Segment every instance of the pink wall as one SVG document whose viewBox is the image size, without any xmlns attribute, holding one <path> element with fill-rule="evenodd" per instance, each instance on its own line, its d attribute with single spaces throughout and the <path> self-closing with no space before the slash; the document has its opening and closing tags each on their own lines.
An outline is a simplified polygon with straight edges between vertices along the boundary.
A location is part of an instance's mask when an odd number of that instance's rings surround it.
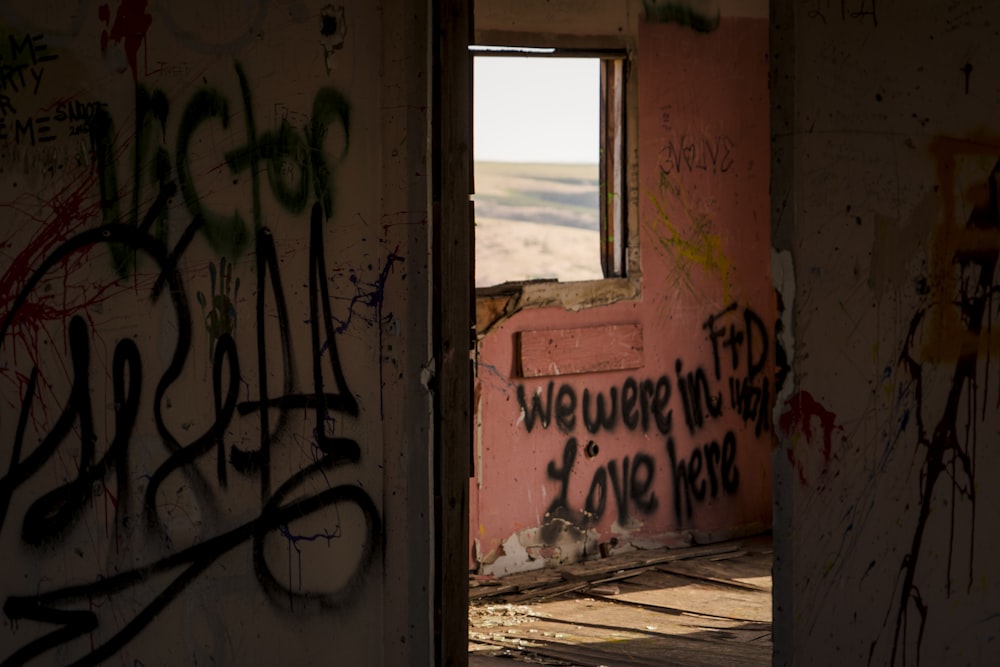
<svg viewBox="0 0 1000 667">
<path fill-rule="evenodd" d="M 638 36 L 639 116 L 639 189 L 629 195 L 638 199 L 640 218 L 641 298 L 573 312 L 557 308 L 523 310 L 483 337 L 479 350 L 475 477 L 470 481 L 472 556 L 485 572 L 503 573 L 591 555 L 601 548 L 716 539 L 769 527 L 771 518 L 771 469 L 775 307 L 770 268 L 769 217 L 769 116 L 766 19 L 723 18 L 716 30 L 706 34 L 676 25 L 641 23 Z M 550 376 L 521 377 L 519 354 L 539 355 L 518 345 L 520 332 L 552 331 Z M 591 329 L 609 325 L 638 325 L 642 343 L 622 346 L 622 332 Z M 581 362 L 572 340 L 585 340 L 596 349 Z M 605 402 L 605 420 L 596 422 L 598 401 Z M 574 371 L 609 366 L 618 370 Z M 551 415 L 546 416 L 551 385 Z"/>
</svg>

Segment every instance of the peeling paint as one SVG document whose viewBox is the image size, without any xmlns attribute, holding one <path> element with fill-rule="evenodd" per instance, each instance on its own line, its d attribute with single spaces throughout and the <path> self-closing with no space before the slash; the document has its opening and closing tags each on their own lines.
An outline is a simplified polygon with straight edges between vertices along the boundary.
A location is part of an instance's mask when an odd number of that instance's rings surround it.
<svg viewBox="0 0 1000 667">
<path fill-rule="evenodd" d="M 565 283 L 550 280 L 515 283 L 506 283 L 493 287 L 476 289 L 476 326 L 477 338 L 481 340 L 519 312 L 529 308 L 557 307 L 573 312 L 616 303 L 625 300 L 637 300 L 641 295 L 640 281 L 641 273 L 636 269 L 627 277 Z"/>
<path fill-rule="evenodd" d="M 561 519 L 554 519 L 542 526 L 529 528 L 511 535 L 489 553 L 483 555 L 477 554 L 480 573 L 495 576 L 529 571 L 584 560 L 599 553 L 598 534 L 596 530 L 584 531 Z"/>
</svg>

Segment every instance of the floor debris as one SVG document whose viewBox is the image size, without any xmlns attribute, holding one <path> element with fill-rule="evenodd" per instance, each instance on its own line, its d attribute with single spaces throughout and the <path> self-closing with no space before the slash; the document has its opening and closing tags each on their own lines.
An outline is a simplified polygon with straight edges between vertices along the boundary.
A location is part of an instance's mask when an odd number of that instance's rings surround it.
<svg viewBox="0 0 1000 667">
<path fill-rule="evenodd" d="M 578 667 L 643 667 L 666 664 L 695 667 L 714 665 L 771 665 L 771 567 L 773 556 L 770 534 L 734 542 L 674 549 L 636 551 L 559 568 L 492 578 L 470 579 L 469 636 L 470 665 L 476 667 L 513 662 Z"/>
</svg>

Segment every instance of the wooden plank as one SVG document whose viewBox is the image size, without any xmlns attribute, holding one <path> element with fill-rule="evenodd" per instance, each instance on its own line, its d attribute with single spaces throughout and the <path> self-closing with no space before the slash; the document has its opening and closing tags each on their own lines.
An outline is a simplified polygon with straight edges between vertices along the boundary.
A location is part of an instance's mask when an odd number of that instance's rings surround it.
<svg viewBox="0 0 1000 667">
<path fill-rule="evenodd" d="M 482 587 L 470 589 L 469 596 L 470 600 L 488 597 L 495 597 L 521 593 L 525 591 L 540 589 L 549 586 L 562 584 L 566 581 L 558 571 L 550 570 L 542 570 L 504 576 L 500 580 L 501 584 L 497 586 Z"/>
<path fill-rule="evenodd" d="M 633 369 L 642 367 L 644 360 L 641 324 L 615 324 L 583 328 L 521 331 L 517 334 L 521 375 L 525 377 L 555 376 L 603 371 Z"/>
<path fill-rule="evenodd" d="M 647 658 L 629 655 L 626 662 L 622 655 L 607 651 L 590 644 L 581 647 L 569 643 L 545 642 L 538 640 L 531 641 L 516 637 L 505 639 L 476 638 L 477 642 L 514 649 L 522 653 L 534 654 L 566 661 L 578 666 L 587 667 L 607 667 L 612 665 L 616 667 L 659 667 L 663 665 L 664 652 L 662 648 L 656 651 L 654 656 Z M 684 662 L 674 659 L 669 664 L 679 667 L 701 667 L 711 663 L 701 662 Z"/>
<path fill-rule="evenodd" d="M 616 628 L 628 628 L 643 632 L 673 636 L 692 635 L 701 631 L 718 637 L 723 632 L 732 641 L 756 641 L 763 635 L 770 635 L 771 624 L 766 622 L 750 622 L 718 617 L 706 617 L 688 614 L 664 613 L 654 609 L 646 609 L 630 605 L 625 605 L 585 594 L 531 605 L 529 608 L 533 614 L 546 621 L 572 624 L 605 625 Z"/>
<path fill-rule="evenodd" d="M 769 592 L 771 588 L 752 583 L 744 582 L 729 578 L 711 575 L 675 565 L 668 564 L 656 567 L 659 571 L 700 581 L 726 586 L 730 586 L 738 589 L 745 590 L 765 592 Z"/>
<path fill-rule="evenodd" d="M 742 633 L 741 639 L 736 639 L 737 630 L 703 630 L 695 628 L 671 628 L 682 632 L 670 632 L 636 629 L 604 623 L 588 623 L 577 619 L 570 622 L 561 622 L 548 619 L 539 619 L 535 622 L 507 629 L 506 636 L 530 641 L 540 639 L 551 644 L 575 644 L 591 648 L 595 646 L 617 655 L 660 657 L 666 665 L 677 661 L 689 661 L 695 664 L 770 664 L 771 646 L 764 642 L 753 642 L 762 635 L 759 631 Z M 726 659 L 705 660 L 713 655 Z M 674 660 L 666 661 L 668 655 Z M 769 630 L 763 634 L 769 637 Z M 735 655 L 741 659 L 732 660 Z"/>
<path fill-rule="evenodd" d="M 692 583 L 690 579 L 659 572 L 648 572 L 620 584 L 621 593 L 613 596 L 599 596 L 605 599 L 637 603 L 653 607 L 657 606 L 682 612 L 723 617 L 746 621 L 771 622 L 771 597 L 768 592 L 741 590 L 708 583 Z"/>
<path fill-rule="evenodd" d="M 591 592 L 581 595 L 588 595 L 595 598 L 619 604 L 632 606 L 641 609 L 658 613 L 682 616 L 687 615 L 701 618 L 750 623 L 763 622 L 752 619 L 721 615 L 706 611 L 702 612 L 689 610 L 683 607 L 675 607 L 664 604 L 660 601 L 649 602 L 637 601 L 623 595 L 601 595 Z"/>
<path fill-rule="evenodd" d="M 587 621 L 579 615 L 574 615 L 572 619 L 540 618 L 529 625 L 519 627 L 516 632 L 507 634 L 523 635 L 525 631 L 547 637 L 556 637 L 566 641 L 592 641 L 596 639 L 621 639 L 636 636 L 650 638 L 668 639 L 677 643 L 687 642 L 694 648 L 703 642 L 738 644 L 754 643 L 756 650 L 763 652 L 768 650 L 768 642 L 759 640 L 763 637 L 769 639 L 771 632 L 770 625 L 730 621 L 730 628 L 704 627 L 682 621 L 693 617 L 677 616 L 667 617 L 667 621 L 657 620 L 655 614 L 648 611 L 630 609 L 644 616 L 645 624 L 637 627 L 626 625 L 620 620 L 620 616 L 602 608 L 598 621 Z M 621 610 L 629 607 L 605 603 L 605 607 Z"/>
<path fill-rule="evenodd" d="M 528 591 L 517 595 L 504 597 L 506 601 L 515 604 L 534 601 L 539 601 L 581 590 L 588 588 L 591 584 L 585 581 L 575 581 Z"/>
<path fill-rule="evenodd" d="M 620 572 L 626 572 L 659 564 L 681 560 L 737 552 L 742 546 L 738 543 L 723 543 L 712 545 L 651 551 L 639 550 L 596 560 L 569 565 L 557 570 L 546 569 L 508 575 L 499 579 L 499 585 L 470 588 L 469 600 L 520 594 L 536 591 L 543 596 L 548 587 L 561 586 L 570 581 L 582 581 L 593 582 L 618 580 L 609 578 Z"/>
<path fill-rule="evenodd" d="M 756 667 L 770 664 L 771 652 L 769 647 L 747 643 L 733 644 L 700 637 L 661 635 L 656 637 L 625 631 L 609 632 L 608 630 L 577 626 L 565 632 L 551 632 L 540 627 L 518 626 L 490 635 L 474 634 L 474 641 L 565 660 L 577 665 L 609 665 L 635 667 L 670 665 L 678 666 L 703 667 L 715 665 Z"/>
<path fill-rule="evenodd" d="M 637 576 L 650 568 L 644 568 L 636 569 L 630 568 L 610 576 L 603 576 L 599 579 L 589 579 L 585 577 L 567 577 L 568 581 L 564 583 L 547 585 L 543 587 L 535 588 L 513 596 L 505 595 L 504 600 L 512 604 L 519 604 L 525 602 L 540 602 L 569 593 L 579 591 L 593 591 L 599 595 L 601 591 L 597 589 L 603 585 Z"/>
<path fill-rule="evenodd" d="M 432 308 L 435 369 L 434 444 L 436 467 L 433 473 L 433 507 L 437 533 L 435 542 L 434 607 L 437 613 L 434 619 L 435 663 L 444 667 L 464 667 L 467 663 L 468 556 L 465 549 L 454 547 L 469 544 L 469 476 L 472 447 L 472 368 L 470 352 L 474 344 L 474 294 L 472 222 L 470 196 L 472 188 L 472 69 L 468 51 L 473 21 L 470 3 L 459 0 L 435 0 L 430 4 L 434 33 L 430 38 L 433 89 L 431 166 L 433 199 L 432 236 L 433 304 Z"/>
<path fill-rule="evenodd" d="M 742 544 L 732 543 L 654 552 L 635 552 L 562 568 L 563 581 L 525 591 L 523 597 L 504 599 L 521 601 L 525 604 L 476 605 L 469 641 L 483 640 L 507 647 L 507 654 L 527 660 L 542 656 L 584 666 L 601 664 L 639 667 L 654 664 L 687 665 L 744 665 L 748 667 L 770 665 L 773 647 L 769 589 L 741 584 L 736 577 L 753 579 L 769 572 L 771 555 L 754 545 L 747 554 Z M 617 595 L 596 593 L 610 582 L 620 591 Z M 731 561 L 715 562 L 709 560 L 723 554 L 741 554 Z M 660 572 L 660 568 L 690 568 L 682 575 Z M 692 580 L 692 574 L 719 578 L 720 582 Z"/>
<path fill-rule="evenodd" d="M 606 559 L 585 562 L 567 566 L 560 569 L 562 576 L 568 578 L 579 578 L 594 581 L 622 570 L 643 568 L 664 563 L 695 558 L 700 558 L 739 551 L 742 546 L 738 543 L 723 543 L 719 544 L 653 551 L 636 551 Z"/>
<path fill-rule="evenodd" d="M 470 589 L 469 600 L 474 601 L 484 598 L 502 596 L 510 594 L 518 593 L 520 589 L 514 585 L 504 585 L 499 587 L 479 588 Z"/>
<path fill-rule="evenodd" d="M 726 561 L 698 560 L 681 561 L 660 565 L 656 569 L 673 574 L 754 590 L 770 591 L 772 586 L 769 556 L 746 555 L 740 558 Z"/>
</svg>

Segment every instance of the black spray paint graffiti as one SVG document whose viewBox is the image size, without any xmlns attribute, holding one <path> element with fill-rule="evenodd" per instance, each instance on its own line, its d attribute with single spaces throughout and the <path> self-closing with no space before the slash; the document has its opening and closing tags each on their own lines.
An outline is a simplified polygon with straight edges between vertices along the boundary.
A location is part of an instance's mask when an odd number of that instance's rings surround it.
<svg viewBox="0 0 1000 667">
<path fill-rule="evenodd" d="M 150 577 L 163 574 L 170 582 L 146 601 L 134 618 L 119 628 L 102 628 L 101 641 L 74 665 L 94 665 L 112 656 L 136 636 L 193 581 L 221 557 L 249 541 L 256 580 L 275 601 L 339 608 L 353 599 L 381 548 L 382 530 L 378 509 L 366 491 L 355 485 L 332 485 L 325 477 L 332 469 L 361 462 L 361 445 L 355 440 L 328 434 L 333 413 L 356 419 L 361 412 L 342 369 L 332 315 L 323 226 L 333 211 L 332 163 L 323 153 L 323 136 L 333 123 L 348 127 L 348 104 L 336 90 L 326 88 L 317 93 L 307 140 L 285 129 L 258 135 L 253 126 L 245 75 L 237 66 L 247 112 L 248 146 L 226 156 L 235 173 L 248 168 L 252 173 L 256 266 L 256 398 L 239 401 L 244 368 L 231 333 L 220 330 L 214 346 L 210 395 L 211 424 L 198 435 L 176 432 L 165 417 L 168 390 L 176 389 L 191 358 L 193 319 L 178 264 L 198 234 L 215 244 L 224 243 L 219 226 L 232 232 L 242 225 L 237 216 L 208 211 L 200 205 L 193 175 L 186 166 L 187 144 L 198 125 L 210 118 L 228 119 L 224 97 L 207 88 L 195 94 L 183 115 L 178 132 L 177 177 L 191 221 L 172 244 L 167 242 L 166 202 L 177 191 L 162 144 L 154 151 L 152 183 L 159 191 L 150 207 L 139 216 L 139 193 L 133 197 L 131 215 L 121 218 L 109 114 L 100 110 L 94 128 L 100 175 L 101 210 L 105 224 L 70 237 L 30 271 L 0 324 L 0 345 L 8 345 L 39 288 L 80 256 L 102 247 L 113 249 L 117 267 L 142 265 L 158 276 L 147 297 L 170 312 L 177 328 L 175 345 L 158 377 L 149 377 L 150 362 L 143 359 L 135 342 L 126 335 L 115 341 L 110 374 L 114 408 L 106 442 L 98 442 L 97 419 L 106 420 L 93 398 L 93 331 L 84 314 L 73 315 L 67 326 L 70 392 L 63 405 L 39 404 L 40 370 L 34 366 L 24 386 L 6 473 L 0 478 L 0 532 L 8 522 L 12 500 L 56 455 L 67 454 L 77 462 L 76 476 L 31 501 L 21 521 L 21 540 L 35 547 L 54 545 L 79 523 L 97 485 L 115 487 L 114 531 L 135 536 L 132 517 L 141 515 L 154 543 L 167 544 L 158 496 L 166 480 L 180 474 L 199 497 L 206 512 L 220 514 L 216 500 L 231 484 L 233 474 L 259 482 L 260 498 L 257 516 L 153 561 L 91 581 L 6 597 L 3 612 L 13 621 L 35 621 L 56 626 L 49 634 L 30 640 L 4 659 L 3 665 L 20 665 L 96 630 L 101 621 L 88 600 L 127 592 L 133 598 L 147 593 Z M 279 580 L 267 559 L 264 545 L 269 538 L 303 539 L 290 533 L 290 524 L 329 509 L 349 506 L 355 507 L 364 525 L 352 571 L 342 573 L 343 585 L 327 592 L 302 591 Z M 304 210 L 310 189 L 315 198 L 309 214 L 308 298 L 312 373 L 310 390 L 300 391 L 294 378 L 290 338 L 296 321 L 289 317 L 276 246 L 269 229 L 259 224 L 259 169 L 266 161 L 273 196 L 292 213 Z M 289 411 L 314 417 L 313 460 L 284 479 L 272 479 L 273 459 Z M 166 458 L 147 476 L 144 492 L 131 488 L 136 475 L 130 464 L 140 402 L 149 398 L 156 430 Z M 137 89 L 134 189 L 141 190 L 146 179 L 147 129 L 158 125 L 163 142 L 167 112 L 165 95 Z M 259 440 L 254 448 L 226 443 L 226 433 L 236 419 L 257 416 Z M 30 451 L 26 435 L 29 421 L 41 411 L 57 413 Z M 293 183 L 271 171 L 270 163 L 293 158 L 302 169 Z M 276 354 L 285 380 L 280 388 L 269 387 L 267 375 Z M 214 458 L 216 486 L 194 464 Z M 277 340 L 266 319 L 277 312 Z M 381 309 L 380 297 L 371 304 Z"/>
<path fill-rule="evenodd" d="M 938 510 L 942 492 L 951 495 L 947 569 L 943 576 L 947 594 L 951 596 L 956 514 L 961 503 L 968 503 L 971 526 L 967 588 L 972 590 L 976 513 L 976 470 L 977 420 L 985 418 L 990 408 L 987 401 L 988 381 L 980 394 L 980 362 L 986 362 L 985 376 L 989 375 L 989 342 L 983 345 L 983 338 L 991 338 L 995 295 L 998 290 L 996 271 L 1000 256 L 995 240 L 1000 230 L 1000 164 L 998 160 L 987 178 L 988 201 L 975 206 L 963 229 L 977 240 L 958 249 L 946 260 L 960 273 L 954 302 L 958 307 L 964 331 L 974 342 L 970 345 L 957 344 L 957 357 L 942 407 L 928 411 L 941 416 L 930 432 L 924 421 L 925 399 L 924 366 L 918 359 L 918 331 L 925 323 L 926 309 L 920 309 L 913 317 L 898 361 L 915 383 L 917 443 L 916 451 L 922 452 L 923 462 L 920 472 L 920 499 L 917 518 L 909 548 L 901 562 L 894 592 L 897 597 L 887 611 L 882 628 L 892 627 L 893 641 L 887 664 L 907 663 L 907 649 L 914 650 L 918 665 L 924 634 L 931 609 L 921 592 L 918 575 L 932 512 Z M 869 664 L 873 664 L 881 635 L 870 646 Z M 954 154 L 949 154 L 938 162 L 954 165 Z M 916 628 L 911 628 L 910 619 L 913 612 L 917 615 Z"/>
<path fill-rule="evenodd" d="M 595 470 L 587 492 L 582 512 L 576 512 L 570 508 L 568 499 L 571 475 L 576 463 L 579 447 L 577 438 L 569 438 L 564 446 L 561 463 L 550 461 L 547 467 L 547 477 L 558 484 L 557 493 L 545 515 L 581 526 L 595 525 L 604 516 L 608 503 L 608 484 L 610 480 L 619 526 L 628 526 L 633 509 L 646 516 L 655 512 L 660 505 L 654 489 L 656 466 L 653 456 L 641 452 L 620 460 L 614 459 Z M 721 491 L 730 494 L 736 493 L 739 486 L 739 472 L 735 463 L 736 439 L 733 431 L 727 431 L 721 446 L 715 440 L 693 449 L 689 457 L 678 459 L 674 438 L 667 436 L 665 448 L 670 467 L 668 482 L 671 487 L 675 517 L 679 523 L 692 517 L 695 503 L 718 498 Z M 592 440 L 584 450 L 595 456 L 598 449 Z"/>
<path fill-rule="evenodd" d="M 724 436 L 722 446 L 716 441 L 705 443 L 702 447 L 693 449 L 687 461 L 678 463 L 673 438 L 668 438 L 666 447 L 671 467 L 675 512 L 679 520 L 683 516 L 690 518 L 693 512 L 693 501 L 703 502 L 707 497 L 713 499 L 718 497 L 720 488 L 728 494 L 734 493 L 738 490 L 739 480 L 739 472 L 735 464 L 736 446 L 735 434 L 731 431 L 727 431 Z M 702 478 L 703 468 L 708 482 L 706 490 L 706 480 Z"/>
<path fill-rule="evenodd" d="M 819 18 L 825 25 L 828 21 L 828 16 L 832 19 L 836 17 L 843 21 L 850 19 L 864 21 L 870 20 L 873 26 L 878 26 L 877 8 L 878 0 L 815 0 L 815 5 L 807 14 L 809 18 Z"/>
<path fill-rule="evenodd" d="M 51 114 L 46 108 L 34 115 L 18 111 L 20 100 L 37 96 L 46 77 L 47 67 L 51 62 L 57 60 L 58 55 L 50 50 L 43 35 L 33 34 L 7 34 L 5 39 L 0 41 L 0 141 L 13 143 L 18 146 L 34 146 L 54 141 L 57 137 L 57 124 L 65 114 Z"/>
<path fill-rule="evenodd" d="M 646 20 L 653 22 L 666 23 L 676 23 L 691 28 L 698 32 L 706 33 L 711 32 L 718 28 L 721 20 L 721 12 L 717 7 L 714 15 L 708 15 L 692 7 L 686 2 L 674 0 L 643 0 L 643 9 Z"/>
<path fill-rule="evenodd" d="M 704 369 L 700 367 L 686 373 L 682 362 L 679 358 L 675 363 L 675 371 L 677 378 L 679 391 L 682 401 L 686 425 L 690 434 L 694 434 L 705 427 L 707 420 L 719 418 L 722 414 L 723 406 L 721 393 L 713 393 Z"/>
<path fill-rule="evenodd" d="M 564 519 L 576 524 L 595 523 L 601 519 L 607 506 L 608 482 L 610 478 L 617 509 L 618 524 L 626 525 L 630 515 L 629 508 L 632 504 L 643 514 L 650 514 L 658 507 L 658 500 L 652 489 L 655 464 L 651 457 L 643 453 L 636 454 L 631 462 L 627 455 L 621 462 L 612 459 L 605 467 L 599 467 L 595 473 L 588 491 L 582 516 L 571 511 L 568 504 L 570 477 L 574 467 L 579 447 L 576 438 L 570 438 L 564 447 L 561 466 L 550 460 L 547 469 L 548 478 L 559 483 L 558 494 L 546 511 L 549 516 Z"/>
<path fill-rule="evenodd" d="M 669 433 L 671 429 L 672 413 L 668 406 L 671 392 L 670 379 L 666 376 L 662 376 L 654 382 L 651 378 L 640 381 L 630 377 L 625 380 L 619 393 L 618 387 L 612 387 L 606 396 L 599 392 L 593 395 L 588 388 L 583 391 L 582 412 L 582 422 L 588 432 L 595 434 L 601 430 L 613 431 L 620 420 L 630 430 L 640 429 L 647 433 L 653 424 L 662 433 Z M 570 384 L 561 384 L 553 402 L 554 382 L 550 381 L 543 400 L 541 390 L 532 395 L 530 408 L 527 404 L 524 384 L 518 386 L 517 395 L 526 429 L 530 433 L 537 422 L 547 429 L 551 423 L 554 409 L 556 425 L 563 433 L 570 433 L 576 428 L 579 403 L 575 389 Z"/>
<path fill-rule="evenodd" d="M 764 372 L 768 359 L 770 344 L 766 326 L 757 314 L 749 308 L 743 310 L 741 321 L 736 314 L 738 310 L 735 303 L 725 309 L 709 317 L 702 327 L 708 331 L 712 346 L 715 378 L 721 381 L 723 377 L 723 353 L 732 363 L 725 366 L 728 376 L 730 407 L 743 418 L 745 423 L 754 422 L 756 436 L 770 429 L 771 382 Z M 746 374 L 739 374 L 741 358 L 746 360 Z"/>
<path fill-rule="evenodd" d="M 517 397 L 526 430 L 530 433 L 539 424 L 546 430 L 554 422 L 561 432 L 569 434 L 581 423 L 591 435 L 603 431 L 615 431 L 620 421 L 630 432 L 639 429 L 647 433 L 654 424 L 661 434 L 670 434 L 672 425 L 671 379 L 665 374 L 655 380 L 627 378 L 620 387 L 612 387 L 605 393 L 584 389 L 581 401 L 573 385 L 562 383 L 556 391 L 554 382 L 550 381 L 544 391 L 539 387 L 528 400 L 525 385 L 518 385 Z M 770 336 L 761 318 L 750 307 L 739 311 L 735 303 L 710 316 L 702 324 L 712 348 L 714 378 L 728 389 L 729 405 L 747 423 L 754 422 L 756 436 L 770 429 L 770 380 L 764 372 L 769 362 Z M 714 391 L 704 367 L 686 371 L 682 360 L 678 358 L 674 365 L 674 376 L 688 432 L 693 435 L 705 427 L 708 420 L 720 418 L 724 408 L 723 391 Z"/>
<path fill-rule="evenodd" d="M 708 373 L 702 366 L 687 371 L 681 359 L 675 360 L 673 376 L 640 379 L 630 377 L 604 391 L 583 390 L 581 395 L 571 384 L 550 382 L 536 390 L 529 399 L 524 384 L 517 386 L 517 398 L 526 431 L 530 433 L 536 428 L 548 429 L 552 424 L 567 436 L 582 429 L 592 436 L 614 432 L 621 426 L 631 432 L 658 432 L 665 440 L 665 457 L 670 469 L 662 497 L 672 498 L 675 517 L 679 523 L 692 517 L 695 505 L 739 490 L 739 472 L 736 463 L 736 434 L 728 429 L 721 438 L 699 442 L 686 457 L 679 456 L 673 434 L 673 399 L 676 390 L 688 435 L 695 437 L 724 414 L 727 406 L 747 424 L 752 424 L 756 437 L 770 430 L 771 381 L 766 372 L 769 363 L 770 337 L 762 320 L 753 310 L 732 305 L 708 317 L 702 327 L 713 353 L 713 369 Z M 608 462 L 594 471 L 581 509 L 570 508 L 570 482 L 581 449 L 578 437 L 568 437 L 560 460 L 549 461 L 546 477 L 558 486 L 546 515 L 584 527 L 600 521 L 609 506 L 609 491 L 615 503 L 618 525 L 626 526 L 633 514 L 650 515 L 658 508 L 655 458 L 641 452 Z M 592 438 L 582 449 L 588 460 L 597 457 L 601 448 Z"/>
<path fill-rule="evenodd" d="M 734 143 L 727 135 L 693 137 L 681 134 L 677 139 L 669 139 L 660 152 L 662 174 L 667 175 L 677 174 L 686 171 L 690 172 L 701 171 L 712 173 L 728 173 L 734 165 L 733 151 Z"/>
<path fill-rule="evenodd" d="M 33 287 L 68 256 L 100 244 L 120 244 L 143 255 L 160 269 L 160 278 L 150 297 L 156 301 L 167 297 L 182 327 L 169 365 L 155 383 L 153 406 L 157 430 L 171 454 L 150 476 L 141 507 L 150 529 L 160 528 L 158 489 L 172 473 L 182 473 L 209 498 L 212 487 L 189 467 L 200 457 L 216 453 L 219 487 L 227 487 L 227 464 L 240 474 L 260 478 L 261 502 L 259 517 L 154 563 L 98 581 L 26 596 L 8 597 L 3 610 L 12 620 L 33 620 L 60 625 L 53 633 L 21 648 L 4 662 L 13 666 L 93 630 L 98 618 L 91 612 L 65 610 L 64 605 L 129 589 L 145 581 L 152 574 L 185 569 L 130 623 L 78 664 L 96 664 L 124 646 L 200 573 L 224 554 L 250 539 L 257 579 L 268 592 L 295 600 L 315 600 L 327 608 L 340 606 L 355 594 L 381 543 L 380 519 L 373 501 L 361 488 L 349 485 L 335 486 L 304 497 L 297 491 L 329 469 L 360 461 L 360 445 L 353 440 L 327 436 L 325 422 L 330 411 L 356 416 L 359 408 L 345 381 L 337 354 L 325 278 L 320 208 L 313 208 L 310 259 L 310 318 L 313 347 L 313 392 L 297 393 L 287 385 L 281 395 L 270 394 L 264 373 L 260 373 L 258 400 L 237 402 L 240 368 L 233 339 L 227 334 L 218 339 L 213 367 L 212 400 L 216 418 L 206 433 L 185 443 L 164 423 L 164 396 L 184 367 L 191 339 L 191 317 L 174 256 L 149 235 L 121 225 L 99 227 L 70 239 L 38 269 L 0 326 L 2 342 Z M 0 529 L 13 493 L 62 448 L 79 444 L 79 476 L 33 502 L 23 518 L 21 537 L 27 544 L 44 545 L 72 527 L 87 506 L 93 484 L 104 481 L 114 469 L 118 499 L 115 512 L 125 521 L 130 503 L 129 441 L 144 385 L 141 359 L 134 343 L 126 337 L 115 345 L 112 375 L 115 403 L 115 429 L 105 455 L 95 462 L 94 412 L 90 400 L 90 336 L 85 319 L 76 316 L 69 325 L 70 352 L 74 378 L 69 400 L 54 425 L 32 452 L 22 452 L 25 426 L 34 401 L 37 367 L 32 373 L 23 400 L 7 474 L 0 479 Z M 264 558 L 263 541 L 295 520 L 344 502 L 355 505 L 365 517 L 366 529 L 358 571 L 341 590 L 325 594 L 303 593 L 279 582 Z M 275 432 L 269 422 L 269 407 L 313 411 L 318 452 L 316 460 L 272 490 L 271 449 Z M 264 336 L 264 296 L 270 288 L 281 313 L 284 299 L 273 245 L 264 229 L 258 237 L 258 266 L 272 272 L 268 278 L 260 271 L 258 298 L 258 367 L 267 368 L 269 350 L 277 347 L 285 358 L 289 351 L 286 337 L 274 345 Z M 260 420 L 260 448 L 248 452 L 233 445 L 225 452 L 225 431 L 236 415 L 257 412 Z M 336 392 L 324 389 L 322 364 L 328 363 L 335 379 Z"/>
</svg>

